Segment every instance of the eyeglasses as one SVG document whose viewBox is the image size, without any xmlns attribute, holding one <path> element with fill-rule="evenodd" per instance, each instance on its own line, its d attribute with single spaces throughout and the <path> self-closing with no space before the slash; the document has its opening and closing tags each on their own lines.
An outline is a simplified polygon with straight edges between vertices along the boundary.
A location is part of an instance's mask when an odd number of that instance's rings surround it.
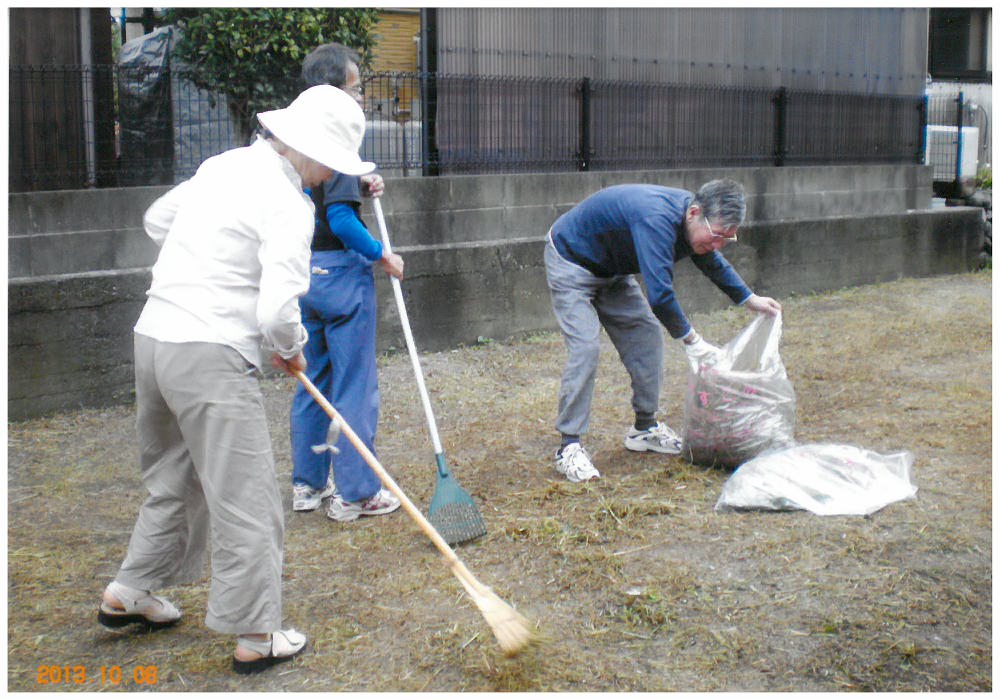
<svg viewBox="0 0 1000 700">
<path fill-rule="evenodd" d="M 703 216 L 703 219 L 713 239 L 721 239 L 727 243 L 732 242 L 738 241 L 736 233 L 730 236 L 723 235 L 715 232 L 712 227 L 707 218 L 708 217 Z"/>
</svg>

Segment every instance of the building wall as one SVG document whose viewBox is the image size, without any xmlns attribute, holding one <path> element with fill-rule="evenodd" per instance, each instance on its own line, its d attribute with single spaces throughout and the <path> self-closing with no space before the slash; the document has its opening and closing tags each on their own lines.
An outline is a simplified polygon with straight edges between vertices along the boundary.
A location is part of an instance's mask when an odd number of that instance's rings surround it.
<svg viewBox="0 0 1000 700">
<path fill-rule="evenodd" d="M 79 10 L 72 8 L 11 8 L 9 12 L 10 30 L 10 65 L 60 66 L 65 65 L 76 65 L 80 63 L 80 23 Z M 56 36 L 59 40 L 53 41 Z"/>
<path fill-rule="evenodd" d="M 866 9 L 755 8 L 751 9 L 639 8 L 438 8 L 438 69 L 441 73 L 561 77 L 740 86 L 880 94 L 921 95 L 926 74 L 928 9 L 896 8 Z"/>
<path fill-rule="evenodd" d="M 934 80 L 955 80 L 989 82 L 991 78 L 991 38 L 992 8 L 935 7 L 930 9 L 929 26 L 929 62 L 928 72 Z"/>
<path fill-rule="evenodd" d="M 9 189 L 14 192 L 115 184 L 95 174 L 108 171 L 114 160 L 114 122 L 112 114 L 112 84 L 109 72 L 79 68 L 111 63 L 110 19 L 106 9 L 60 8 L 13 8 L 9 10 L 10 29 L 9 133 L 16 136 L 9 145 Z"/>
<path fill-rule="evenodd" d="M 414 39 L 420 36 L 420 9 L 389 9 L 380 11 L 377 32 L 379 37 L 371 70 L 375 73 L 417 73 L 419 46 Z M 404 122 L 411 119 L 419 119 L 419 86 L 414 80 L 396 80 L 392 78 L 381 77 L 366 84 L 366 108 L 374 111 L 373 121 L 379 122 L 376 130 L 398 130 L 397 126 L 388 122 Z M 369 142 L 376 141 L 384 145 L 395 144 L 399 139 L 383 132 L 380 136 L 369 135 Z"/>
<path fill-rule="evenodd" d="M 375 55 L 372 69 L 377 72 L 416 72 L 418 68 L 418 44 L 414 39 L 420 35 L 420 17 L 418 9 L 389 9 L 380 11 L 377 29 L 379 40 L 375 48 Z"/>
</svg>

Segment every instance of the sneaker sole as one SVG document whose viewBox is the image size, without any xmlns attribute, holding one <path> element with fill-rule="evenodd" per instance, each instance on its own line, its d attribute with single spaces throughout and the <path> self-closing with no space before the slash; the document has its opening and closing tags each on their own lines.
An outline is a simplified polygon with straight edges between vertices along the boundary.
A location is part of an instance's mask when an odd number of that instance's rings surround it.
<svg viewBox="0 0 1000 700">
<path fill-rule="evenodd" d="M 321 493 L 315 503 L 308 501 L 296 503 L 293 500 L 293 504 L 292 508 L 294 512 L 311 512 L 319 509 L 323 501 L 333 496 L 336 492 L 334 489 L 328 492 L 325 491 Z"/>
<path fill-rule="evenodd" d="M 395 504 L 394 506 L 366 512 L 354 511 L 343 512 L 337 516 L 332 515 L 328 510 L 326 514 L 328 518 L 337 522 L 353 522 L 359 519 L 363 516 L 377 516 L 391 513 L 399 509 L 401 504 Z"/>
<path fill-rule="evenodd" d="M 653 446 L 641 441 L 631 441 L 626 438 L 624 445 L 630 451 L 642 452 L 649 451 L 664 454 L 676 455 L 682 452 L 681 448 L 663 447 Z"/>
<path fill-rule="evenodd" d="M 556 472 L 565 477 L 569 482 L 574 483 L 582 483 L 586 482 L 600 479 L 601 475 L 595 470 L 595 474 L 585 479 L 578 479 L 574 478 L 562 471 L 557 467 Z"/>
<path fill-rule="evenodd" d="M 376 510 L 372 511 L 368 511 L 360 513 L 360 515 L 365 516 L 371 516 L 388 514 L 397 510 L 400 508 L 401 504 L 398 503 L 390 507 L 386 507 Z"/>
<path fill-rule="evenodd" d="M 327 518 L 336 522 L 346 523 L 353 522 L 360 519 L 360 513 L 341 514 L 336 516 L 332 515 L 327 510 L 326 516 Z"/>
</svg>

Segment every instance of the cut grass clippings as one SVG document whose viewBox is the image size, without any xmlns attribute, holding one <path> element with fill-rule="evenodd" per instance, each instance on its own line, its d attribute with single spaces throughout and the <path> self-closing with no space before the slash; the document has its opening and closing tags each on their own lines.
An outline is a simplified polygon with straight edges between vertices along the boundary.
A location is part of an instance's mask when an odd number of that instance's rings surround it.
<svg viewBox="0 0 1000 700">
<path fill-rule="evenodd" d="M 992 689 L 991 280 L 989 272 L 883 284 L 782 300 L 785 309 L 781 355 L 797 395 L 797 441 L 852 444 L 883 452 L 907 449 L 915 454 L 916 500 L 893 504 L 869 517 L 820 517 L 805 513 L 716 513 L 713 508 L 728 472 L 694 467 L 680 458 L 625 451 L 621 441 L 631 419 L 628 377 L 605 337 L 587 446 L 604 479 L 590 484 L 569 484 L 552 467 L 558 440 L 553 424 L 564 350 L 558 333 L 546 333 L 421 356 L 444 447 L 457 480 L 477 501 L 489 534 L 456 550 L 475 576 L 536 623 L 545 642 L 512 659 L 504 658 L 482 616 L 444 565 L 440 556 L 402 511 L 344 526 L 315 513 L 290 513 L 288 413 L 294 382 L 281 376 L 262 381 L 286 515 L 283 586 L 285 623 L 308 634 L 311 648 L 299 658 L 253 678 L 234 677 L 229 666 L 233 640 L 204 628 L 208 579 L 162 592 L 180 606 L 185 617 L 176 628 L 155 633 L 111 632 L 95 622 L 100 591 L 120 565 L 144 490 L 138 477 L 132 406 L 85 410 L 8 425 L 8 690 L 142 690 L 179 691 L 987 691 Z M 382 402 L 378 457 L 414 502 L 426 510 L 436 482 L 434 459 L 408 358 L 400 352 L 380 358 Z M 660 417 L 680 432 L 687 360 L 668 340 Z M 705 339 L 722 345 L 749 320 L 744 310 L 732 308 L 692 317 Z M 51 667 L 85 667 L 87 683 L 40 684 Z M 120 683 L 102 682 L 100 668 L 121 667 Z M 155 681 L 134 669 L 155 666 Z"/>
</svg>

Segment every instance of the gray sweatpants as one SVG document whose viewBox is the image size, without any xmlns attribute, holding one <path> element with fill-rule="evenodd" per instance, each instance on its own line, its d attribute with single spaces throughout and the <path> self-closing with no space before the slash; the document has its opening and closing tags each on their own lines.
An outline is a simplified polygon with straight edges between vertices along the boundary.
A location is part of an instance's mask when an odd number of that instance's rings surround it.
<svg viewBox="0 0 1000 700">
<path fill-rule="evenodd" d="M 663 363 L 663 338 L 661 325 L 653 314 L 639 285 L 631 275 L 601 278 L 560 256 L 549 238 L 544 253 L 548 283 L 554 312 L 565 339 L 567 357 L 561 380 L 556 427 L 564 435 L 581 435 L 587 432 L 600 350 L 599 332 L 603 325 L 631 378 L 632 408 L 636 414 L 653 416 L 658 409 Z"/>
<path fill-rule="evenodd" d="M 117 580 L 130 587 L 149 590 L 195 581 L 203 575 L 205 547 L 211 541 L 212 576 L 205 624 L 216 632 L 235 634 L 272 631 L 281 628 L 281 582 L 283 531 L 283 515 L 261 392 L 253 366 L 231 347 L 212 343 L 164 343 L 138 334 L 134 335 L 138 441 L 142 480 L 150 495 L 142 505 Z"/>
</svg>

